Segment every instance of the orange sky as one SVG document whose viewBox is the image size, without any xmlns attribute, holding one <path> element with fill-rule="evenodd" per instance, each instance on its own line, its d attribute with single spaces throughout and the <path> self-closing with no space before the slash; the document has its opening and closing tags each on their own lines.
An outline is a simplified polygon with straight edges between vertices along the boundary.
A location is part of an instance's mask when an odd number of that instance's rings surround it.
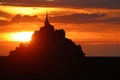
<svg viewBox="0 0 120 80">
<path fill-rule="evenodd" d="M 11 40 L 6 37 L 3 35 L 8 35 L 13 33 L 16 32 L 26 32 L 24 31 L 30 32 L 34 32 L 34 31 L 39 29 L 43 24 L 44 19 L 46 11 L 49 11 L 50 22 L 54 24 L 56 28 L 64 28 L 67 32 L 67 36 L 75 40 L 80 41 L 86 40 L 90 41 L 92 40 L 101 41 L 105 41 L 103 40 L 110 42 L 108 41 L 115 42 L 119 42 L 120 38 L 120 32 L 119 34 L 120 27 L 119 29 L 120 23 L 116 24 L 114 21 L 108 22 L 107 19 L 110 19 L 114 17 L 119 17 L 120 10 L 108 9 L 96 9 L 86 8 L 81 9 L 65 8 L 58 8 L 36 7 L 27 7 L 9 6 L 2 6 L 1 4 L 0 9 L 1 13 L 0 20 L 5 20 L 9 22 L 7 25 L 7 23 L 4 25 L 0 25 L 1 26 L 0 28 L 1 32 L 0 30 L 2 36 L 1 36 L 1 40 L 6 39 L 6 40 L 8 39 L 8 41 Z M 21 15 L 21 22 L 16 22 L 12 21 L 13 17 L 16 18 L 14 17 L 18 14 L 20 14 Z M 31 23 L 31 22 L 29 19 L 35 19 L 31 17 L 31 16 L 37 15 L 40 20 L 36 21 Z M 74 15 L 72 14 L 80 14 L 81 19 L 77 18 L 79 19 L 73 20 L 72 17 L 69 15 L 73 15 L 74 18 Z M 28 15 L 29 18 L 26 22 L 22 21 L 24 19 L 23 15 Z M 63 18 L 62 22 L 61 20 L 60 22 L 62 16 L 68 16 L 68 22 L 67 20 Z M 91 16 L 92 18 L 93 16 L 93 22 L 91 21 L 87 21 L 89 20 L 89 18 L 92 20 Z M 100 20 L 98 21 L 94 22 L 94 18 L 95 16 L 96 20 Z M 54 18 L 56 19 L 56 17 L 58 21 L 55 21 Z M 71 17 L 71 20 L 69 20 L 69 17 Z M 80 36 L 81 37 L 76 37 L 76 36 Z M 68 24 L 66 23 L 71 22 Z M 102 15 L 103 15 L 103 17 L 101 17 Z M 80 21 L 79 23 L 77 22 Z M 66 11 L 67 9 L 67 13 Z M 59 18 L 60 20 L 58 20 Z M 105 17 L 104 15 L 105 14 Z M 87 19 L 88 17 L 88 20 Z M 101 19 L 102 18 L 102 21 Z M 86 20 L 83 20 L 84 19 Z"/>
<path fill-rule="evenodd" d="M 119 6 L 117 7 L 113 4 L 108 5 L 107 2 L 105 2 L 102 0 L 101 1 L 100 3 L 104 2 L 105 5 L 106 3 L 106 6 L 101 5 L 91 5 L 94 1 L 94 0 L 88 3 L 91 3 L 87 5 L 87 1 L 84 5 L 81 4 L 85 1 L 81 0 L 80 2 L 81 6 L 77 5 L 77 0 L 74 1 L 73 0 L 69 0 L 72 2 L 73 1 L 73 4 L 69 3 L 70 2 L 64 3 L 64 1 L 62 0 L 58 0 L 58 3 L 56 0 L 41 0 L 43 1 L 41 4 L 37 5 L 37 2 L 33 2 L 33 4 L 31 4 L 31 2 L 27 0 L 22 2 L 18 0 L 18 2 L 13 0 L 14 1 L 8 2 L 11 0 L 7 0 L 3 1 L 0 1 L 0 42 L 5 41 L 17 41 L 12 36 L 12 34 L 17 34 L 21 32 L 25 32 L 32 33 L 36 30 L 40 30 L 39 29 L 43 24 L 45 16 L 46 11 L 48 11 L 49 15 L 49 19 L 51 23 L 55 26 L 56 29 L 61 29 L 61 28 L 65 29 L 67 37 L 72 39 L 73 40 L 78 44 L 118 44 L 119 46 L 120 42 L 120 11 Z"/>
</svg>

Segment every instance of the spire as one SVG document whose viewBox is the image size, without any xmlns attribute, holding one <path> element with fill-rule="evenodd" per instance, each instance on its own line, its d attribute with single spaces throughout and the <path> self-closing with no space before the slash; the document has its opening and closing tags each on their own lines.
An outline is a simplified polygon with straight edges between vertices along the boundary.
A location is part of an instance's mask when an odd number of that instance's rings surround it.
<svg viewBox="0 0 120 80">
<path fill-rule="evenodd" d="M 48 32 L 54 32 L 54 26 L 52 26 L 49 22 L 48 17 L 48 13 L 46 11 L 46 18 L 44 19 L 46 19 L 44 23 L 44 29 Z"/>
<path fill-rule="evenodd" d="M 46 18 L 44 26 L 45 25 L 46 26 L 50 25 L 49 22 L 48 17 L 48 13 L 46 11 Z"/>
<path fill-rule="evenodd" d="M 46 19 L 48 22 L 48 12 L 46 12 Z"/>
</svg>

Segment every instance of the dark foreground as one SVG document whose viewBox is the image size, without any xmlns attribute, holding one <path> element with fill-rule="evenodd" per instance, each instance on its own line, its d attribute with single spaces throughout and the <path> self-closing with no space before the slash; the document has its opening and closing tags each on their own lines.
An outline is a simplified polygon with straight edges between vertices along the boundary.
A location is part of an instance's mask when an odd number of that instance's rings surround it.
<svg viewBox="0 0 120 80">
<path fill-rule="evenodd" d="M 79 59 L 75 58 L 76 59 L 75 61 L 71 61 L 68 59 L 69 60 L 63 63 L 61 60 L 56 61 L 56 63 L 50 63 L 48 62 L 40 64 L 38 63 L 30 63 L 26 64 L 16 63 L 10 63 L 7 58 L 8 57 L 1 57 L 0 60 L 0 80 L 45 80 L 47 79 L 52 80 L 50 79 L 59 80 L 67 80 L 71 79 L 73 80 L 77 79 L 82 80 L 115 80 L 120 80 L 120 58 L 118 57 L 88 57 Z"/>
</svg>

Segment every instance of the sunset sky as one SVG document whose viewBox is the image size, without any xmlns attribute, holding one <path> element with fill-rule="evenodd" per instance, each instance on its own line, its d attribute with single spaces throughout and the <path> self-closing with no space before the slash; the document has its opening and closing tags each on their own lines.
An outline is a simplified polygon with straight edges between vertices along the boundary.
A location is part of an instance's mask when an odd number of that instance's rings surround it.
<svg viewBox="0 0 120 80">
<path fill-rule="evenodd" d="M 46 11 L 48 12 L 49 16 L 49 21 L 50 21 L 52 25 L 54 25 L 56 29 L 60 29 L 63 28 L 66 32 L 66 36 L 76 42 L 76 44 L 81 44 L 83 47 L 83 49 L 87 56 L 120 56 L 120 1 L 118 0 L 0 0 L 0 55 L 8 55 L 9 51 L 12 49 L 14 50 L 17 45 L 21 42 L 25 41 L 30 40 L 30 36 L 32 35 L 35 30 L 39 30 L 40 27 L 44 25 L 45 15 Z M 20 37 L 17 36 L 22 36 Z"/>
</svg>

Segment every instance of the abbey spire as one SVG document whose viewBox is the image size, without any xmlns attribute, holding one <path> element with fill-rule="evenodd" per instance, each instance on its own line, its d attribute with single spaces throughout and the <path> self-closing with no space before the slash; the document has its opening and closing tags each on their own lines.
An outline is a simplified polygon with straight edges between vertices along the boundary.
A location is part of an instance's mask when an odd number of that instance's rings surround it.
<svg viewBox="0 0 120 80">
<path fill-rule="evenodd" d="M 48 13 L 46 11 L 46 19 L 44 25 L 45 27 L 50 26 L 50 24 L 48 18 Z"/>
<path fill-rule="evenodd" d="M 44 30 L 48 32 L 54 32 L 54 26 L 52 26 L 49 22 L 48 17 L 48 13 L 46 11 L 46 16 L 44 24 Z"/>
</svg>

